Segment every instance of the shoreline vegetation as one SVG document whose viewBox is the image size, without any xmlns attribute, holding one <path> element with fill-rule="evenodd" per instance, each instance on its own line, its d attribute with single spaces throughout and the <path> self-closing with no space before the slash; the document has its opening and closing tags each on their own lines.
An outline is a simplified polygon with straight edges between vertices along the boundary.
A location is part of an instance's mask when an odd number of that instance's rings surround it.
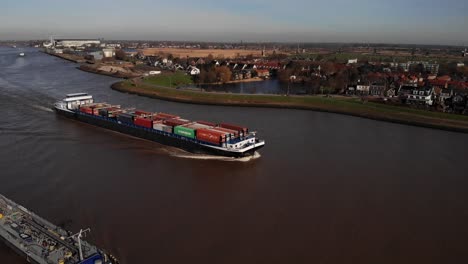
<svg viewBox="0 0 468 264">
<path fill-rule="evenodd" d="M 112 90 L 158 99 L 183 103 L 226 106 L 260 107 L 308 110 L 342 114 L 371 119 L 409 125 L 459 132 L 468 133 L 468 116 L 428 111 L 401 106 L 396 106 L 370 102 L 364 102 L 357 98 L 342 97 L 336 96 L 331 97 L 317 96 L 300 96 L 245 94 L 240 94 L 213 92 L 206 92 L 173 88 L 169 88 L 163 81 L 151 81 L 139 79 L 134 79 L 117 82 L 111 85 Z M 171 83 L 176 87 L 175 83 Z"/>
</svg>

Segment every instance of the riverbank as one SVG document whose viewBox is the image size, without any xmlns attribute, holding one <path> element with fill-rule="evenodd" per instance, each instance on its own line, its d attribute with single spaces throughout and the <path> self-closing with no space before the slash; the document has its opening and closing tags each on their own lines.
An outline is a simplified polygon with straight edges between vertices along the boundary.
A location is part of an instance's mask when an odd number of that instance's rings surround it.
<svg viewBox="0 0 468 264">
<path fill-rule="evenodd" d="M 468 116 L 458 115 L 436 112 L 427 111 L 400 106 L 394 106 L 369 102 L 361 102 L 359 99 L 342 97 L 338 98 L 318 96 L 292 96 L 270 95 L 255 95 L 203 92 L 182 90 L 147 84 L 139 82 L 126 81 L 114 83 L 111 88 L 118 91 L 133 94 L 159 99 L 184 103 L 211 105 L 255 107 L 283 108 L 318 111 L 342 114 L 396 123 L 460 132 L 468 133 Z"/>
<path fill-rule="evenodd" d="M 231 84 L 244 83 L 261 82 L 266 80 L 258 77 L 254 77 L 256 78 L 243 79 L 239 80 L 233 80 L 226 83 L 227 84 Z M 200 84 L 203 85 L 224 85 L 224 83 L 206 83 L 204 84 Z"/>
<path fill-rule="evenodd" d="M 78 67 L 78 69 L 79 69 L 86 72 L 113 77 L 127 79 L 139 77 L 140 75 L 130 72 L 115 66 L 109 66 L 91 65 L 83 64 Z"/>
<path fill-rule="evenodd" d="M 76 63 L 84 63 L 87 61 L 82 57 L 77 55 L 69 54 L 59 54 L 43 51 L 47 54 L 53 56 L 69 61 Z"/>
</svg>

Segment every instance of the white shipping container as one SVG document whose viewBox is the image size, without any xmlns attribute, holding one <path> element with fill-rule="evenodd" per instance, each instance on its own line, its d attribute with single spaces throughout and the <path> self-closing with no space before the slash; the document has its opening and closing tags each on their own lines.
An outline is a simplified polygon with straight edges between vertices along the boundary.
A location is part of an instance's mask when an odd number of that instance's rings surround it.
<svg viewBox="0 0 468 264">
<path fill-rule="evenodd" d="M 172 127 L 170 126 L 165 125 L 161 123 L 153 123 L 153 129 L 166 132 L 168 133 L 172 133 Z"/>
</svg>

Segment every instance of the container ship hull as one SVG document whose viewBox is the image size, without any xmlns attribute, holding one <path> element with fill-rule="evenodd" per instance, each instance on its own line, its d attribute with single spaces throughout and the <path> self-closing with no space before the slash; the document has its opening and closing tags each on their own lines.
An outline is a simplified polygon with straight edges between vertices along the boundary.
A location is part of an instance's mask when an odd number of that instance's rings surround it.
<svg viewBox="0 0 468 264">
<path fill-rule="evenodd" d="M 0 235 L 0 242 L 5 244 L 6 246 L 12 250 L 18 255 L 22 258 L 27 259 L 25 260 L 29 263 L 36 264 L 42 264 L 32 259 L 34 258 L 29 258 L 28 254 L 25 252 L 21 250 L 15 245 L 8 240 L 4 238 L 4 237 Z"/>
<path fill-rule="evenodd" d="M 142 127 L 127 123 L 120 122 L 114 119 L 102 117 L 80 112 L 81 111 L 71 111 L 55 107 L 54 110 L 60 115 L 89 124 L 118 132 L 140 138 L 156 142 L 165 145 L 177 148 L 196 154 L 200 154 L 239 158 L 253 156 L 255 152 L 264 146 L 264 144 L 255 144 L 246 150 L 240 151 L 233 151 L 218 147 L 209 145 L 203 145 L 196 141 L 182 137 L 176 136 L 176 135 Z"/>
<path fill-rule="evenodd" d="M 119 264 L 118 260 L 95 246 L 82 239 L 84 235 L 90 231 L 90 229 L 82 230 L 78 233 L 74 235 L 70 232 L 58 227 L 18 204 L 1 195 L 0 196 L 0 242 L 4 243 L 13 250 L 20 256 L 25 258 L 28 263 L 43 264 L 57 263 L 68 264 L 90 264 L 94 263 L 109 264 Z"/>
</svg>

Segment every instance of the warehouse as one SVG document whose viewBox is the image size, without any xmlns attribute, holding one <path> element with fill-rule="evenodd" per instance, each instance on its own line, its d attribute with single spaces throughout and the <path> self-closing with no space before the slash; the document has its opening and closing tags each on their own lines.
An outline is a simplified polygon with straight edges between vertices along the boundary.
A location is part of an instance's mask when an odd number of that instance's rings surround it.
<svg viewBox="0 0 468 264">
<path fill-rule="evenodd" d="M 58 39 L 56 40 L 55 41 L 55 46 L 58 46 L 66 48 L 77 47 L 89 46 L 94 45 L 98 45 L 102 42 L 98 39 Z"/>
</svg>

